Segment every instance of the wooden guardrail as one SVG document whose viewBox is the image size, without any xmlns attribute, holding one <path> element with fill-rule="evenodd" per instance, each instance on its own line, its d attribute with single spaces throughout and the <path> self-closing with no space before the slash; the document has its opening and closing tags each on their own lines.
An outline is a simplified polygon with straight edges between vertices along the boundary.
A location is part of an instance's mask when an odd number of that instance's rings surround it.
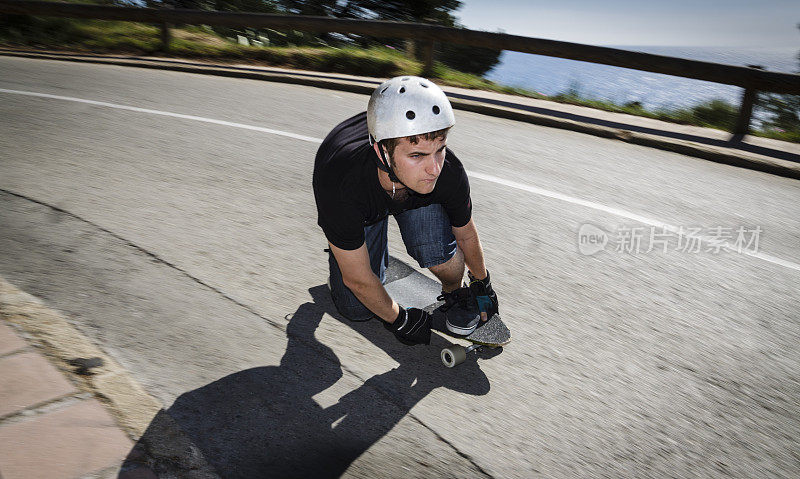
<svg viewBox="0 0 800 479">
<path fill-rule="evenodd" d="M 0 0 L 0 13 L 128 21 L 156 24 L 161 25 L 163 42 L 169 44 L 169 24 L 202 24 L 235 27 L 256 27 L 298 31 L 351 33 L 371 36 L 420 40 L 426 42 L 426 68 L 429 72 L 432 65 L 433 42 L 444 42 L 529 53 L 602 64 L 738 86 L 744 89 L 738 122 L 734 134 L 742 135 L 748 132 L 756 92 L 760 91 L 800 95 L 800 75 L 766 71 L 756 68 L 685 59 L 619 49 L 513 35 L 454 28 L 427 24 L 304 16 L 174 9 L 159 9 L 16 0 Z"/>
</svg>

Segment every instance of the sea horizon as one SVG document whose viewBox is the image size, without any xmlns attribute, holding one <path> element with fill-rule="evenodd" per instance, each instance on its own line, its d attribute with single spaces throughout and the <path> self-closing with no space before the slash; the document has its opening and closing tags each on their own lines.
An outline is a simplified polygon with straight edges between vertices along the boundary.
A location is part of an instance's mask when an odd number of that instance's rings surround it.
<svg viewBox="0 0 800 479">
<path fill-rule="evenodd" d="M 504 51 L 497 65 L 483 76 L 492 81 L 505 85 L 527 89 L 549 96 L 572 90 L 577 91 L 580 96 L 622 104 L 636 102 L 649 109 L 663 109 L 686 108 L 718 98 L 737 106 L 741 100 L 742 89 L 735 86 L 580 61 L 516 52 Z M 794 73 L 800 69 L 800 62 L 797 58 L 800 47 L 684 46 L 646 45 L 608 45 L 607 47 L 739 66 L 760 65 L 771 71 Z"/>
</svg>

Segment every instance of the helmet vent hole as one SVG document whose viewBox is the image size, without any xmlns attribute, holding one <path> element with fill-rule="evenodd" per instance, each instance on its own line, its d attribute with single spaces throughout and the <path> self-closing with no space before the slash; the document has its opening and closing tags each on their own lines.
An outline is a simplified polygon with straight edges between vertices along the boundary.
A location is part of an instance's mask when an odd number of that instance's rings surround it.
<svg viewBox="0 0 800 479">
<path fill-rule="evenodd" d="M 424 88 L 428 88 L 428 84 L 424 83 L 425 82 L 420 82 L 420 85 Z"/>
<path fill-rule="evenodd" d="M 400 80 L 402 81 L 407 81 L 411 78 L 407 77 L 405 77 Z"/>
<path fill-rule="evenodd" d="M 399 89 L 399 93 L 404 93 L 406 91 L 405 88 L 406 87 L 402 87 Z"/>
<path fill-rule="evenodd" d="M 409 110 L 409 111 L 406 112 L 406 118 L 410 120 L 413 120 L 415 117 L 416 116 L 414 111 Z"/>
<path fill-rule="evenodd" d="M 440 112 L 440 108 L 436 105 L 435 104 L 432 108 L 433 113 L 436 115 L 438 115 Z"/>
<path fill-rule="evenodd" d="M 381 90 L 380 94 L 383 95 L 389 87 L 387 85 L 387 87 L 382 90 Z"/>
</svg>

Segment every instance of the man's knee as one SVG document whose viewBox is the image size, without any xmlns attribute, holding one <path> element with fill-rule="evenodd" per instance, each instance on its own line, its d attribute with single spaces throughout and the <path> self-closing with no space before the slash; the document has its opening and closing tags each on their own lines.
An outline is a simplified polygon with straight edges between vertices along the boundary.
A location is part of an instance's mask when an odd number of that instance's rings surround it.
<svg viewBox="0 0 800 479">
<path fill-rule="evenodd" d="M 440 267 L 451 262 L 457 254 L 457 248 L 454 240 L 453 243 L 441 242 L 430 243 L 418 245 L 406 246 L 408 254 L 417 261 L 420 267 L 425 268 L 433 268 Z"/>
<path fill-rule="evenodd" d="M 428 266 L 429 270 L 434 273 L 452 271 L 459 270 L 464 268 L 464 259 L 463 254 L 460 249 L 456 248 L 447 256 L 443 258 L 436 264 Z"/>
<path fill-rule="evenodd" d="M 445 263 L 453 257 L 456 249 L 456 242 L 449 219 L 443 207 L 437 203 L 420 208 L 406 211 L 396 217 L 408 254 L 417 261 L 420 267 L 429 268 Z"/>
</svg>

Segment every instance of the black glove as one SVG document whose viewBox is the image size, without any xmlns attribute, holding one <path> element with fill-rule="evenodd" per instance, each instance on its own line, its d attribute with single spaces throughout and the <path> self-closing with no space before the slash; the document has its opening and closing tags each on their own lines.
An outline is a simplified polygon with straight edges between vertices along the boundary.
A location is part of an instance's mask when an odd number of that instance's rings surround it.
<svg viewBox="0 0 800 479">
<path fill-rule="evenodd" d="M 492 287 L 488 270 L 487 271 L 487 275 L 485 279 L 481 280 L 476 279 L 470 272 L 468 272 L 469 286 L 471 292 L 477 303 L 479 310 L 487 313 L 487 320 L 491 318 L 493 315 L 498 313 L 498 299 Z"/>
<path fill-rule="evenodd" d="M 406 309 L 400 306 L 400 311 L 397 317 L 393 323 L 384 322 L 384 326 L 395 335 L 398 340 L 404 344 L 408 345 L 425 344 L 430 344 L 431 328 L 431 322 L 432 318 L 431 314 L 417 308 L 412 308 Z"/>
</svg>

